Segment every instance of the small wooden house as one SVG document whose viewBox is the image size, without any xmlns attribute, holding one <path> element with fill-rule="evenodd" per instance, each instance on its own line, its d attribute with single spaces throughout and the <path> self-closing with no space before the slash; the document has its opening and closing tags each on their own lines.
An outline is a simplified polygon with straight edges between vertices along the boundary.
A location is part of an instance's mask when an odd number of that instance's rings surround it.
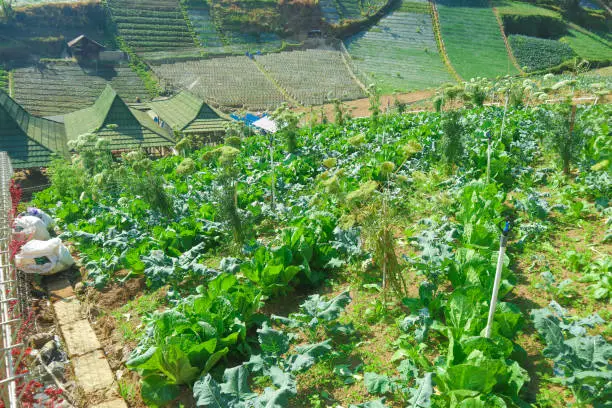
<svg viewBox="0 0 612 408">
<path fill-rule="evenodd" d="M 72 54 L 77 60 L 85 62 L 91 61 L 95 61 L 99 60 L 100 53 L 105 47 L 97 42 L 91 39 L 84 35 L 81 35 L 68 42 L 68 46 Z"/>
</svg>

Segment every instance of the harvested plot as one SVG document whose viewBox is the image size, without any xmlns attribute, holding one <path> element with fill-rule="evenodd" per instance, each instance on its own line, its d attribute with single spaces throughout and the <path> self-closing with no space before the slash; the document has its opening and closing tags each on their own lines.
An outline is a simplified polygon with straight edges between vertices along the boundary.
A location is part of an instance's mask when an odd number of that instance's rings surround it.
<svg viewBox="0 0 612 408">
<path fill-rule="evenodd" d="M 567 43 L 579 56 L 592 62 L 601 62 L 612 61 L 612 44 L 604 38 L 575 25 L 571 25 L 568 35 L 561 38 L 560 41 Z"/>
<path fill-rule="evenodd" d="M 508 38 L 514 54 L 521 66 L 528 71 L 533 71 L 546 69 L 558 65 L 574 56 L 574 52 L 570 46 L 559 41 L 538 38 L 520 35 L 511 35 Z"/>
<path fill-rule="evenodd" d="M 109 0 L 108 4 L 119 35 L 137 52 L 147 52 L 169 50 L 174 50 L 178 48 L 195 48 L 194 42 L 177 0 Z"/>
<path fill-rule="evenodd" d="M 508 55 L 500 29 L 494 14 L 487 0 L 444 0 L 437 2 L 442 36 L 447 53 L 454 68 L 465 79 L 477 77 L 487 77 L 492 78 L 500 75 L 517 74 L 517 70 L 513 65 Z"/>
<path fill-rule="evenodd" d="M 105 88 L 107 84 L 111 85 L 126 102 L 133 102 L 138 98 L 143 100 L 149 97 L 142 81 L 129 67 L 104 67 L 97 70 L 85 70 L 77 64 L 49 64 L 43 68 L 31 67 L 15 69 L 13 73 L 14 87 L 14 98 L 30 113 L 41 116 L 48 116 L 65 114 L 91 105 Z"/>
<path fill-rule="evenodd" d="M 256 59 L 277 83 L 285 89 L 289 95 L 304 105 L 311 105 L 322 104 L 332 99 L 348 100 L 364 97 L 364 92 L 357 82 L 353 78 L 350 72 L 345 64 L 339 51 L 327 50 L 306 50 L 271 54 L 261 56 Z"/>
<path fill-rule="evenodd" d="M 203 60 L 181 62 L 152 66 L 155 73 L 169 83 L 178 88 L 186 89 L 206 100 L 226 107 L 243 107 L 251 109 L 267 109 L 275 107 L 286 100 L 280 92 L 266 77 L 251 60 L 243 56 L 228 57 Z"/>
<path fill-rule="evenodd" d="M 411 7 L 409 2 L 404 9 L 413 12 L 396 11 L 383 18 L 378 24 L 369 30 L 348 38 L 345 43 L 355 65 L 381 88 L 384 92 L 403 91 L 435 87 L 452 79 L 441 59 L 434 36 L 430 14 L 419 12 L 428 8 Z"/>
</svg>

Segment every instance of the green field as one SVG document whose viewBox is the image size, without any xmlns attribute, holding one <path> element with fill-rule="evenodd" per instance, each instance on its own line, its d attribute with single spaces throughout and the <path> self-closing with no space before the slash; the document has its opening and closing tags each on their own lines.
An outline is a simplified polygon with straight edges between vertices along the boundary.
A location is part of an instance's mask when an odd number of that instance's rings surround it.
<svg viewBox="0 0 612 408">
<path fill-rule="evenodd" d="M 187 5 L 187 13 L 194 30 L 198 36 L 200 43 L 206 52 L 211 53 L 224 53 L 223 43 L 219 34 L 210 15 L 210 8 L 206 5 L 195 7 L 191 5 Z"/>
<path fill-rule="evenodd" d="M 500 29 L 492 10 L 486 0 L 464 0 L 458 1 L 445 0 L 437 2 L 441 28 L 441 32 L 447 53 L 454 68 L 465 79 L 476 77 L 495 77 L 508 74 L 518 74 L 517 70 L 513 65 L 507 53 Z"/>
<path fill-rule="evenodd" d="M 385 17 L 376 25 L 369 30 L 352 36 L 345 41 L 346 47 L 352 57 L 354 65 L 362 72 L 371 80 L 386 93 L 435 87 L 452 79 L 443 63 L 438 51 L 432 28 L 431 14 L 413 12 L 395 11 Z"/>
<path fill-rule="evenodd" d="M 521 35 L 510 35 L 508 38 L 514 54 L 519 63 L 519 65 L 527 71 L 533 71 L 547 69 L 558 65 L 571 58 L 575 55 L 571 47 L 567 44 L 559 41 L 525 36 Z"/>
<path fill-rule="evenodd" d="M 593 33 L 572 24 L 568 34 L 560 39 L 560 41 L 567 43 L 579 56 L 592 62 L 597 61 L 612 61 L 612 43 Z"/>
<path fill-rule="evenodd" d="M 149 52 L 182 49 L 195 48 L 195 43 L 186 23 L 177 0 L 108 0 L 113 21 L 116 25 L 118 33 L 135 52 Z"/>
<path fill-rule="evenodd" d="M 373 0 L 369 1 L 365 0 L 322 0 L 318 2 L 322 14 L 325 20 L 331 24 L 336 24 L 342 21 L 357 20 L 361 20 L 368 16 L 373 15 L 386 5 L 386 0 Z"/>
<path fill-rule="evenodd" d="M 77 64 L 67 64 L 61 63 L 15 69 L 13 73 L 15 99 L 29 112 L 36 115 L 47 116 L 64 114 L 87 107 L 95 101 L 109 83 L 126 102 L 135 102 L 137 98 L 145 101 L 149 97 L 142 81 L 129 67 L 104 67 L 85 70 Z"/>
<path fill-rule="evenodd" d="M 9 74 L 0 64 L 0 89 L 7 91 L 8 91 L 9 85 Z"/>
</svg>

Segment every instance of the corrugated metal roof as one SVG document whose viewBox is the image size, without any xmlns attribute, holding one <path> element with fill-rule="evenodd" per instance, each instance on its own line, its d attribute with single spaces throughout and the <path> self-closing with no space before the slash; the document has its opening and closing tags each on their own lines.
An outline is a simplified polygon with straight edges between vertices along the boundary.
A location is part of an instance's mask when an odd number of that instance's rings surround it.
<svg viewBox="0 0 612 408">
<path fill-rule="evenodd" d="M 7 151 L 15 168 L 45 167 L 49 164 L 53 154 L 68 158 L 64 126 L 60 123 L 31 115 L 5 92 L 0 89 L 0 150 Z"/>
<path fill-rule="evenodd" d="M 108 84 L 104 91 L 92 106 L 69 114 L 65 116 L 66 134 L 68 140 L 74 140 L 83 134 L 94 133 L 102 137 L 110 139 L 110 149 L 115 150 L 126 150 L 141 147 L 151 147 L 174 146 L 175 142 L 172 136 L 158 125 L 144 112 L 128 107 L 124 102 Z"/>
<path fill-rule="evenodd" d="M 172 128 L 187 133 L 196 133 L 204 131 L 210 131 L 225 130 L 224 124 L 220 129 L 220 124 L 225 122 L 215 111 L 202 100 L 187 91 L 181 91 L 176 95 L 165 100 L 152 101 L 149 104 L 152 110 L 158 114 L 160 118 Z M 204 125 L 210 120 L 210 125 Z M 212 130 L 206 130 L 207 126 Z"/>
</svg>

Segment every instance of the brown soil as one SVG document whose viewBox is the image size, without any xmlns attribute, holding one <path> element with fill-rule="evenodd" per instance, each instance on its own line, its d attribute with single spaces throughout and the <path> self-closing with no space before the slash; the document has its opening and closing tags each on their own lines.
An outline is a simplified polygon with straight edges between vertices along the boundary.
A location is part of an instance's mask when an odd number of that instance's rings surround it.
<svg viewBox="0 0 612 408">
<path fill-rule="evenodd" d="M 354 117 L 367 117 L 371 114 L 369 110 L 370 104 L 368 97 L 350 101 L 346 101 L 342 103 L 344 111 Z M 310 112 L 319 119 L 321 112 L 321 107 L 324 110 L 328 120 L 333 122 L 334 118 L 334 104 L 326 104 L 321 106 L 317 106 L 310 108 L 298 108 L 293 111 L 306 113 L 303 118 L 303 123 L 307 123 L 310 118 Z M 400 103 L 411 104 L 429 99 L 434 96 L 435 91 L 429 90 L 400 94 L 397 95 L 397 99 Z M 391 95 L 383 95 L 381 98 L 381 109 L 384 110 L 389 107 L 395 106 L 395 96 Z"/>
<path fill-rule="evenodd" d="M 97 307 L 107 310 L 114 310 L 124 305 L 129 301 L 139 296 L 144 288 L 144 278 L 133 279 L 128 279 L 125 283 L 121 284 L 115 283 L 99 292 L 95 303 Z"/>
</svg>

